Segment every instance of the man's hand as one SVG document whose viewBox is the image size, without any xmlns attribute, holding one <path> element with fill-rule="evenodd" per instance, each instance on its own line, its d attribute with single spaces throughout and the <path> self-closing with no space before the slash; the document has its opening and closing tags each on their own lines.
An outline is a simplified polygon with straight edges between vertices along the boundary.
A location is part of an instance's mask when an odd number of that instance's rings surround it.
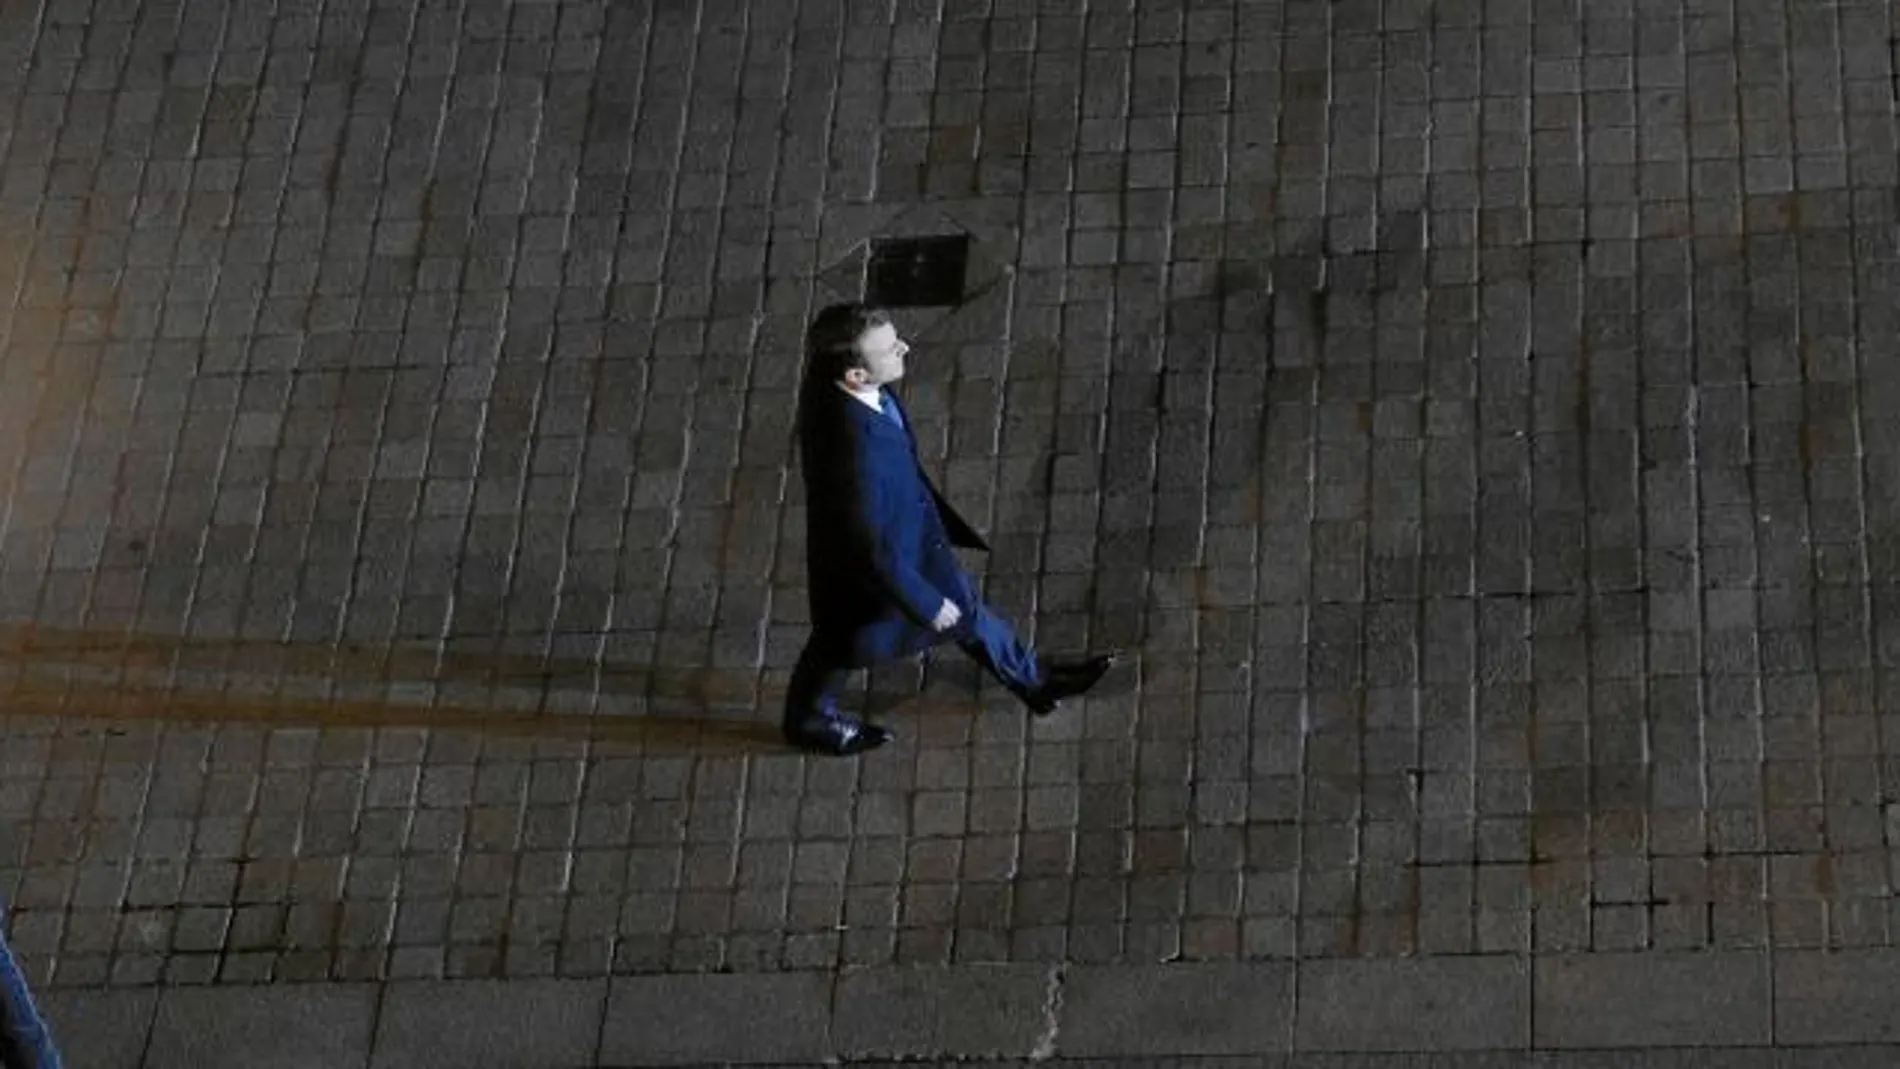
<svg viewBox="0 0 1900 1069">
<path fill-rule="evenodd" d="M 961 619 L 961 612 L 950 600 L 945 599 L 932 622 L 933 628 L 939 633 L 947 631 L 956 625 Z"/>
</svg>

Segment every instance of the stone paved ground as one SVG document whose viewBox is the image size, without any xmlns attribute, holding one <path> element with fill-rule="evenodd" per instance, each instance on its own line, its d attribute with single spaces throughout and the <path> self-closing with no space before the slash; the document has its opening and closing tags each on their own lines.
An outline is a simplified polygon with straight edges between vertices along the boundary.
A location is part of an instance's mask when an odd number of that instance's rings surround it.
<svg viewBox="0 0 1900 1069">
<path fill-rule="evenodd" d="M 1735 1042 L 1778 1041 L 1786 984 L 1891 991 L 1900 915 L 1900 199 L 1892 0 L 22 0 L 0 3 L 0 711 L 0 879 L 13 947 L 62 1006 L 243 1005 L 290 981 L 363 982 L 598 982 L 699 973 L 916 977 L 924 966 L 1019 968 L 1036 991 L 1053 968 L 1229 963 L 1262 984 L 1293 966 L 1350 1005 L 1364 963 L 1408 1006 L 1411 961 L 1501 966 L 1524 999 L 1614 951 L 1590 998 L 1771 974 Z M 981 568 L 989 596 L 1054 651 L 1123 644 L 1137 657 L 1097 698 L 1033 725 L 955 660 L 876 672 L 865 699 L 900 731 L 900 745 L 845 763 L 783 753 L 770 730 L 805 618 L 789 391 L 808 314 L 860 288 L 868 237 L 971 234 L 971 300 L 904 317 L 918 351 L 906 393 L 928 460 L 996 546 Z M 1900 1007 L 1880 1003 L 1815 1041 L 1890 1041 Z M 1569 1045 L 1527 1025 L 1504 1045 Z"/>
</svg>

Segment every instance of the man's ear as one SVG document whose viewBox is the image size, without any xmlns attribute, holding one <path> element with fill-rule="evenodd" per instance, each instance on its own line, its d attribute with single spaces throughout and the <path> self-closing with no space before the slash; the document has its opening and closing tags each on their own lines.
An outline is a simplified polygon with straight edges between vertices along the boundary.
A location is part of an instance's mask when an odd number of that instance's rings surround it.
<svg viewBox="0 0 1900 1069">
<path fill-rule="evenodd" d="M 862 389 L 867 381 L 867 371 L 861 367 L 852 367 L 845 370 L 841 379 L 848 385 L 857 389 Z"/>
</svg>

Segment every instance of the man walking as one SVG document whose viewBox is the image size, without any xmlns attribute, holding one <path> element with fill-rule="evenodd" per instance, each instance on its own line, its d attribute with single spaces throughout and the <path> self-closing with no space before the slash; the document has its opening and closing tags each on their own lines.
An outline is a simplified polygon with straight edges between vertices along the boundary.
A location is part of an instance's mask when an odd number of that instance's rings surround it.
<svg viewBox="0 0 1900 1069">
<path fill-rule="evenodd" d="M 892 738 L 887 729 L 858 720 L 837 709 L 837 697 L 848 671 L 921 651 L 942 641 L 954 641 L 1038 715 L 1050 713 L 1064 699 L 1090 689 L 1117 660 L 1111 653 L 1068 664 L 1041 664 L 1034 650 L 985 605 L 949 547 L 987 550 L 987 545 L 942 497 L 922 469 L 902 406 L 886 387 L 903 377 L 908 346 L 899 338 L 887 312 L 861 303 L 828 306 L 815 318 L 808 335 L 808 364 L 799 402 L 799 432 L 807 501 L 807 546 L 812 632 L 789 683 L 782 729 L 790 744 L 842 757 L 875 748 Z"/>
</svg>

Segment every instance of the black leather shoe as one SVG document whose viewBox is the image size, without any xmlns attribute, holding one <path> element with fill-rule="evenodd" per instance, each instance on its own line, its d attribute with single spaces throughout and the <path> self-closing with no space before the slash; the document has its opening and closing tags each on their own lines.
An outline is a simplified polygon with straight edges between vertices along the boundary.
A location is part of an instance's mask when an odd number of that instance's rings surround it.
<svg viewBox="0 0 1900 1069">
<path fill-rule="evenodd" d="M 1095 656 L 1079 662 L 1051 663 L 1043 669 L 1043 681 L 1040 686 L 1022 695 L 1022 699 L 1037 716 L 1053 713 L 1063 699 L 1083 694 L 1097 684 L 1106 673 L 1120 661 L 1120 653 L 1109 653 Z"/>
<path fill-rule="evenodd" d="M 890 741 L 893 736 L 888 729 L 843 716 L 821 716 L 809 718 L 797 725 L 785 725 L 784 737 L 793 746 L 804 750 L 836 756 L 850 756 L 874 749 Z"/>
</svg>

